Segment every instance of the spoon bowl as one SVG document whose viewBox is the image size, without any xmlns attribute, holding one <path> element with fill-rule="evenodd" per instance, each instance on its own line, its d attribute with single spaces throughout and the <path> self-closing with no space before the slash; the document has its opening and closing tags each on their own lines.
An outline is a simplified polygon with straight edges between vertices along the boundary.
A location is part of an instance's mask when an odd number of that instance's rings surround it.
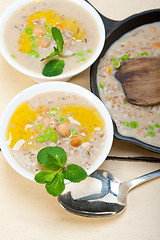
<svg viewBox="0 0 160 240">
<path fill-rule="evenodd" d="M 60 205 L 69 212 L 80 216 L 96 218 L 97 217 L 110 217 L 118 214 L 124 211 L 126 207 L 127 194 L 130 190 L 139 185 L 145 182 L 160 176 L 160 168 L 159 170 L 152 172 L 137 178 L 131 180 L 126 182 L 122 182 L 116 178 L 110 173 L 104 170 L 98 170 L 92 174 L 85 180 L 80 183 L 71 183 L 67 184 L 64 192 L 58 198 Z"/>
</svg>

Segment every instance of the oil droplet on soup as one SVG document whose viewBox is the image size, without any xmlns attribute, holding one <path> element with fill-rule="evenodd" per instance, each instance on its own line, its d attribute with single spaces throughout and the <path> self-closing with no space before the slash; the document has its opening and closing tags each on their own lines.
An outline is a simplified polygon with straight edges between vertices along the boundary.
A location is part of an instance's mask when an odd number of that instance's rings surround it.
<svg viewBox="0 0 160 240">
<path fill-rule="evenodd" d="M 79 21 L 74 19 L 60 16 L 57 12 L 53 10 L 48 10 L 50 11 L 38 11 L 30 15 L 28 19 L 26 20 L 27 28 L 24 30 L 28 29 L 28 31 L 23 31 L 21 35 L 20 34 L 19 45 L 19 51 L 22 53 L 28 53 L 32 50 L 33 46 L 33 42 L 35 43 L 35 46 L 39 46 L 39 44 L 44 37 L 48 37 L 52 38 L 51 33 L 51 27 L 54 26 L 60 30 L 66 29 L 73 32 L 73 37 L 77 40 L 83 40 L 85 37 L 86 33 L 81 24 Z M 44 34 L 34 34 L 36 31 L 37 27 L 41 22 L 41 29 L 43 30 Z M 33 35 L 35 39 L 33 40 Z M 43 19 L 43 23 L 42 25 L 42 21 Z"/>
<path fill-rule="evenodd" d="M 37 118 L 37 113 L 35 110 L 31 109 L 29 105 L 26 103 L 22 103 L 15 111 L 12 116 L 9 122 L 7 132 L 7 141 L 11 135 L 11 140 L 9 145 L 12 149 L 14 146 L 18 141 L 18 140 L 23 139 L 24 141 L 28 140 L 31 136 L 31 133 L 30 128 L 29 128 L 25 130 L 25 128 L 28 124 L 32 125 Z"/>
</svg>

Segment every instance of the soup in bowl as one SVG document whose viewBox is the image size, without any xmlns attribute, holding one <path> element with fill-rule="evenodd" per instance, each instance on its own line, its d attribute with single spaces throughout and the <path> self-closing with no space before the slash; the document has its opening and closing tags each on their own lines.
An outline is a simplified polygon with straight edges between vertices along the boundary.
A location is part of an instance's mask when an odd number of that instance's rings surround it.
<svg viewBox="0 0 160 240">
<path fill-rule="evenodd" d="M 6 61 L 19 71 L 29 76 L 37 82 L 53 80 L 66 80 L 88 68 L 98 57 L 103 47 L 105 39 L 105 32 L 103 23 L 100 17 L 94 8 L 83 0 L 43 0 L 39 1 L 33 0 L 18 0 L 8 8 L 1 17 L 0 24 L 0 42 L 1 52 Z"/>
<path fill-rule="evenodd" d="M 106 108 L 100 100 L 93 94 L 89 91 L 81 87 L 71 83 L 57 82 L 46 82 L 30 87 L 18 94 L 9 104 L 2 115 L 0 123 L 0 131 L 1 135 L 0 142 L 1 149 L 4 156 L 10 165 L 19 173 L 30 180 L 34 180 L 35 174 L 44 169 L 42 165 L 37 162 L 37 155 L 40 150 L 46 147 L 53 147 L 57 146 L 63 148 L 67 155 L 67 164 L 76 164 L 85 169 L 88 175 L 94 172 L 103 162 L 106 158 L 111 148 L 113 137 L 113 130 L 112 121 Z"/>
</svg>

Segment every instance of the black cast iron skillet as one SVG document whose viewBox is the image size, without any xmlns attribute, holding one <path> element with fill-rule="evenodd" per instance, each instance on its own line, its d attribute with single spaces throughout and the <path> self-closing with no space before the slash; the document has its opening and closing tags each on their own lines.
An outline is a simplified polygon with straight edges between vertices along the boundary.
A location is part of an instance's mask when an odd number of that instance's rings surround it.
<svg viewBox="0 0 160 240">
<path fill-rule="evenodd" d="M 91 91 L 100 98 L 97 85 L 97 71 L 99 62 L 106 52 L 111 45 L 122 36 L 126 33 L 142 25 L 155 22 L 160 21 L 160 9 L 153 9 L 155 10 L 151 10 L 139 13 L 131 16 L 121 21 L 116 21 L 109 19 L 98 12 L 101 17 L 105 27 L 106 33 L 106 38 L 104 47 L 99 57 L 96 61 L 91 67 L 90 76 L 90 81 Z M 138 145 L 146 149 L 156 152 L 160 153 L 160 149 L 159 147 L 153 146 L 143 142 L 131 137 L 127 137 L 120 135 L 118 131 L 115 123 L 113 121 L 114 129 L 114 134 L 117 139 L 133 143 Z M 86 2 L 90 4 L 87 0 Z"/>
</svg>

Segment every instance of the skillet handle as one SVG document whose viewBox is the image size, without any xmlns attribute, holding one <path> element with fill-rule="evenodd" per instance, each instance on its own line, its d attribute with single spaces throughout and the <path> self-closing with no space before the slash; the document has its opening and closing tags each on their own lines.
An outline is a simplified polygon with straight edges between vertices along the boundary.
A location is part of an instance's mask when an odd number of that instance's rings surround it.
<svg viewBox="0 0 160 240">
<path fill-rule="evenodd" d="M 115 27 L 117 24 L 118 26 L 119 21 L 113 20 L 106 17 L 99 12 L 89 1 L 85 0 L 84 1 L 86 2 L 94 8 L 100 16 L 104 24 L 106 36 L 107 36 L 109 31 Z"/>
</svg>

